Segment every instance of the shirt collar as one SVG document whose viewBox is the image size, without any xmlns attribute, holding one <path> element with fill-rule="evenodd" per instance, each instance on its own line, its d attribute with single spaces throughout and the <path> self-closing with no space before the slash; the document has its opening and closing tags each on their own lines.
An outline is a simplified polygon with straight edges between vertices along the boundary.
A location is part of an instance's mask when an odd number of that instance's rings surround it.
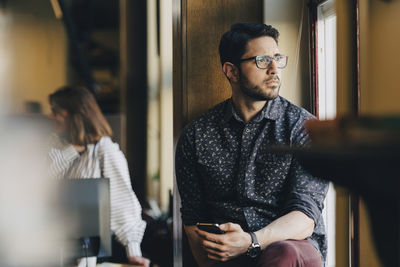
<svg viewBox="0 0 400 267">
<path fill-rule="evenodd" d="M 263 118 L 277 121 L 282 113 L 281 111 L 282 109 L 282 102 L 280 96 L 279 96 L 272 100 L 269 100 L 265 106 L 263 108 L 252 120 L 256 122 L 260 122 Z M 233 117 L 237 120 L 241 122 L 243 122 L 243 120 L 237 113 L 234 108 L 232 98 L 231 98 L 227 100 L 225 111 L 223 118 L 223 122 L 227 122 Z"/>
</svg>

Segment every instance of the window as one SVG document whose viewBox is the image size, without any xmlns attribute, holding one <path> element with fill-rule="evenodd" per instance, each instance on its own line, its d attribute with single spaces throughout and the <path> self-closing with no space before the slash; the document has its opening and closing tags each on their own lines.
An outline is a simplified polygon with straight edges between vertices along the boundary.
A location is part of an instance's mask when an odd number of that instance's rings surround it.
<svg viewBox="0 0 400 267">
<path fill-rule="evenodd" d="M 318 19 L 317 23 L 317 46 L 318 52 L 317 56 L 318 60 L 318 112 L 320 119 L 333 119 L 336 115 L 336 13 L 334 9 L 334 0 L 329 0 L 318 6 L 317 15 Z"/>
<path fill-rule="evenodd" d="M 327 0 L 317 6 L 317 23 L 316 27 L 317 31 L 317 41 L 316 45 L 317 51 L 317 97 L 317 114 L 319 115 L 319 119 L 332 119 L 336 117 L 336 32 L 336 21 L 335 0 Z M 332 267 L 336 266 L 335 259 L 335 213 L 336 193 L 331 182 L 325 202 L 325 208 L 323 213 L 328 239 L 328 248 L 326 266 L 328 267 Z"/>
</svg>

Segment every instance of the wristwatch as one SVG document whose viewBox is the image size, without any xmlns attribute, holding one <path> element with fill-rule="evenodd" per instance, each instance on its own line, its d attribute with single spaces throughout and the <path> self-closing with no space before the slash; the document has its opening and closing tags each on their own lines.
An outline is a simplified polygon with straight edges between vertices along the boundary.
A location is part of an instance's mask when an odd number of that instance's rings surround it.
<svg viewBox="0 0 400 267">
<path fill-rule="evenodd" d="M 249 232 L 250 236 L 251 236 L 252 242 L 247 251 L 246 255 L 251 258 L 255 258 L 259 256 L 261 252 L 261 248 L 256 236 L 253 232 Z"/>
</svg>

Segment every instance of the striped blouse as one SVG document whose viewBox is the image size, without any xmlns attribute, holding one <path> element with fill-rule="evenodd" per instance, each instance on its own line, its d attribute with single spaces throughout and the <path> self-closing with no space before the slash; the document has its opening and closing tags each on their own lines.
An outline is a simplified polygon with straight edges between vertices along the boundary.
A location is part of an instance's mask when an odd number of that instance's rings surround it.
<svg viewBox="0 0 400 267">
<path fill-rule="evenodd" d="M 119 145 L 113 142 L 110 137 L 104 136 L 95 144 L 89 144 L 83 153 L 79 154 L 71 144 L 67 144 L 56 135 L 52 135 L 50 142 L 51 147 L 49 154 L 51 175 L 59 179 L 68 178 L 68 179 L 105 177 L 110 179 L 110 193 L 111 205 L 110 209 L 111 215 L 111 229 L 122 244 L 126 246 L 128 256 L 142 256 L 140 246 L 141 241 L 145 230 L 146 224 L 142 219 L 141 214 L 142 209 L 138 200 L 132 189 L 128 167 L 126 159 L 119 147 Z"/>
</svg>

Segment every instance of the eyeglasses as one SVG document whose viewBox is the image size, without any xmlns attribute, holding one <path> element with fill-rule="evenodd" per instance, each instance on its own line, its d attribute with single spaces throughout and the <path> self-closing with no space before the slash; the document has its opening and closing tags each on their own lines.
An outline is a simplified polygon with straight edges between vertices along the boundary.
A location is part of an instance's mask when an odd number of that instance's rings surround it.
<svg viewBox="0 0 400 267">
<path fill-rule="evenodd" d="M 282 69 L 286 67 L 288 59 L 288 56 L 278 54 L 273 57 L 265 56 L 267 55 L 261 56 L 256 56 L 248 58 L 242 59 L 240 59 L 240 62 L 251 60 L 255 59 L 256 64 L 259 69 L 265 69 L 270 68 L 272 61 L 274 60 L 276 63 L 277 68 L 278 68 Z"/>
</svg>

